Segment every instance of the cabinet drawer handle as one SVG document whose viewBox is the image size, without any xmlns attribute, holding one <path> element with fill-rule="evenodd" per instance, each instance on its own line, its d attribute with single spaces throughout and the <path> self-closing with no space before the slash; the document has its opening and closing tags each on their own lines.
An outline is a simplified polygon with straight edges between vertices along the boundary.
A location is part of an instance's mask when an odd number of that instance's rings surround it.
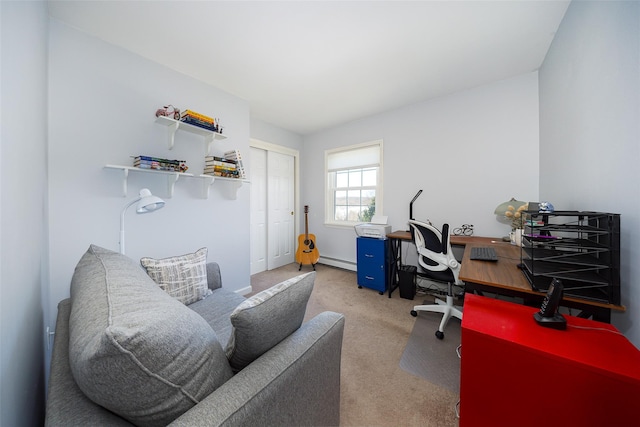
<svg viewBox="0 0 640 427">
<path fill-rule="evenodd" d="M 365 254 L 365 257 L 369 258 L 373 258 L 375 256 L 370 254 Z"/>
<path fill-rule="evenodd" d="M 370 276 L 366 276 L 364 277 L 368 280 L 374 280 L 375 278 Z"/>
</svg>

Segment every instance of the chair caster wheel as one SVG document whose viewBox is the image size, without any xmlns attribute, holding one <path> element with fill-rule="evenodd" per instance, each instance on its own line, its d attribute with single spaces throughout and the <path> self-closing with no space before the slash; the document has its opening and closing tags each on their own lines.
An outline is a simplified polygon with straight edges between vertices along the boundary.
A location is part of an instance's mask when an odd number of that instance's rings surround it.
<svg viewBox="0 0 640 427">
<path fill-rule="evenodd" d="M 417 311 L 413 310 L 412 309 L 410 313 L 413 317 L 417 317 Z"/>
<path fill-rule="evenodd" d="M 442 340 L 444 337 L 444 333 L 438 330 L 438 331 L 435 332 L 435 336 L 439 339 Z"/>
</svg>

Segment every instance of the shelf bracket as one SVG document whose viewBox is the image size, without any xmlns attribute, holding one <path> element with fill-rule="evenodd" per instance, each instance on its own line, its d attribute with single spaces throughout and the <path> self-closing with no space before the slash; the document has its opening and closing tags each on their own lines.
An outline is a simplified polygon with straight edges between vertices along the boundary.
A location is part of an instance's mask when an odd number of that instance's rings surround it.
<svg viewBox="0 0 640 427">
<path fill-rule="evenodd" d="M 127 197 L 127 190 L 128 192 L 127 186 L 129 170 L 127 169 L 123 169 L 123 187 L 122 185 L 123 193 L 123 197 Z"/>
<path fill-rule="evenodd" d="M 232 200 L 236 200 L 238 191 L 242 186 L 243 184 L 242 180 L 238 179 L 223 179 L 225 180 L 223 181 L 228 183 L 227 191 L 228 189 L 228 197 Z"/>
<path fill-rule="evenodd" d="M 173 196 L 174 188 L 175 184 L 179 178 L 179 173 L 174 173 L 176 174 L 167 174 L 167 184 L 168 198 L 172 198 Z"/>
<path fill-rule="evenodd" d="M 232 187 L 230 196 L 232 200 L 236 200 L 237 198 L 237 194 L 238 190 L 242 187 L 243 184 L 242 181 L 238 180 L 235 182 L 231 182 Z"/>
<path fill-rule="evenodd" d="M 205 175 L 200 175 L 203 181 L 203 185 L 202 190 L 203 188 L 202 196 L 203 198 L 208 199 L 210 192 L 211 185 L 212 185 L 215 180 L 215 176 Z"/>
<path fill-rule="evenodd" d="M 211 147 L 215 137 L 215 134 L 210 134 L 212 135 L 207 135 L 204 137 L 205 141 L 204 147 L 205 151 L 205 157 L 209 155 Z"/>
<path fill-rule="evenodd" d="M 176 121 L 174 122 L 169 124 L 168 127 L 168 149 L 171 150 L 173 149 L 175 140 L 175 134 L 179 127 L 179 123 L 180 122 Z"/>
</svg>

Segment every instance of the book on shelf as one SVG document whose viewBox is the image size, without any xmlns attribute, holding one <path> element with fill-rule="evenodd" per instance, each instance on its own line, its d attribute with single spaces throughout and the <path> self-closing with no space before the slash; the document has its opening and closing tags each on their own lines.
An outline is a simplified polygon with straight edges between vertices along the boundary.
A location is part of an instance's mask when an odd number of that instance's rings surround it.
<svg viewBox="0 0 640 427">
<path fill-rule="evenodd" d="M 203 114 L 199 113 L 196 112 L 192 110 L 186 109 L 186 110 L 180 112 L 180 118 L 189 117 L 191 118 L 200 120 L 207 123 L 214 124 L 215 120 L 212 118 Z"/>
<path fill-rule="evenodd" d="M 236 161 L 228 160 L 224 158 L 215 156 L 205 156 L 205 167 L 214 166 L 221 166 L 235 170 L 237 167 Z"/>
<path fill-rule="evenodd" d="M 208 169 L 210 168 L 206 168 L 203 173 L 203 174 L 208 175 L 224 177 L 233 178 L 240 178 L 239 173 L 237 170 L 229 170 L 214 168 Z"/>
<path fill-rule="evenodd" d="M 184 160 L 173 160 L 147 156 L 133 156 L 133 166 L 137 168 L 166 171 L 185 172 L 189 169 Z"/>
<path fill-rule="evenodd" d="M 238 171 L 240 178 L 245 179 L 246 177 L 245 169 L 244 168 L 241 154 L 239 150 L 230 150 L 223 153 L 224 158 L 228 160 L 235 161 L 236 163 L 236 167 Z"/>
<path fill-rule="evenodd" d="M 188 117 L 184 117 L 179 120 L 181 121 L 188 124 L 195 126 L 201 127 L 201 128 L 215 132 L 219 129 L 215 125 L 215 124 L 203 121 L 195 118 Z"/>
</svg>

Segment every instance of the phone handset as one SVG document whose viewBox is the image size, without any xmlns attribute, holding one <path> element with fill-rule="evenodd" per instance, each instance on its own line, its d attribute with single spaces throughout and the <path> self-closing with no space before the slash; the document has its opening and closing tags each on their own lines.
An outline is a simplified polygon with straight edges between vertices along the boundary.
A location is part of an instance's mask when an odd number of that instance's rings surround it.
<svg viewBox="0 0 640 427">
<path fill-rule="evenodd" d="M 534 314 L 534 318 L 539 325 L 562 330 L 566 329 L 566 319 L 557 311 L 562 298 L 563 290 L 562 282 L 558 279 L 554 277 L 548 289 L 539 311 Z"/>
</svg>

